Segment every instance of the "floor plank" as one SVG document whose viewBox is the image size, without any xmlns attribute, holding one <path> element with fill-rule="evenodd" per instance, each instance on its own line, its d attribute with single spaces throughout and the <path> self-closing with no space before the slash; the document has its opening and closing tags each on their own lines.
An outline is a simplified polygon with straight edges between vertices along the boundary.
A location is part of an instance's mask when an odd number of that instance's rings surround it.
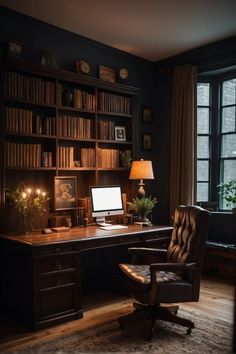
<svg viewBox="0 0 236 354">
<path fill-rule="evenodd" d="M 131 312 L 132 308 L 132 301 L 128 297 L 115 294 L 98 294 L 86 297 L 86 301 L 83 305 L 84 311 L 84 317 L 78 320 L 72 321 L 56 326 L 34 332 L 27 329 L 22 323 L 2 309 L 0 316 L 0 352 L 10 353 L 17 349 L 22 348 L 28 343 L 33 341 L 35 343 L 47 341 L 63 335 L 67 335 L 76 331 L 82 331 L 105 323 L 116 319 L 122 315 Z M 232 285 L 217 282 L 210 280 L 202 280 L 201 284 L 200 301 L 196 303 L 185 303 L 179 304 L 181 308 L 191 311 L 198 312 L 214 318 L 223 320 L 230 323 L 233 323 L 234 290 Z"/>
</svg>

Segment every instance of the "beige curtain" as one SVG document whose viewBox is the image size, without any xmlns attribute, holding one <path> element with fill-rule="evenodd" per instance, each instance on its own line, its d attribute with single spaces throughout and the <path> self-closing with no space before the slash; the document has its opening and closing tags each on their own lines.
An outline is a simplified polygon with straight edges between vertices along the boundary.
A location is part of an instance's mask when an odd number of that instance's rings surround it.
<svg viewBox="0 0 236 354">
<path fill-rule="evenodd" d="M 181 204 L 190 205 L 194 203 L 194 193 L 195 167 L 195 152 L 196 146 L 195 142 L 196 120 L 196 92 L 197 78 L 196 67 L 189 64 L 176 66 L 173 70 L 172 112 L 171 121 L 171 156 L 170 179 L 170 219 L 173 214 L 176 207 Z"/>
</svg>

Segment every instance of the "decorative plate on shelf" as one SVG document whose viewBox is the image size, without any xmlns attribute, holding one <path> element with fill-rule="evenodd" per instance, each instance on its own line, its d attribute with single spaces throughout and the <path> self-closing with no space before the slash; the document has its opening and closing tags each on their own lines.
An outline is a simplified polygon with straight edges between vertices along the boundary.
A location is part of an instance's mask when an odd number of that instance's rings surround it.
<svg viewBox="0 0 236 354">
<path fill-rule="evenodd" d="M 77 60 L 76 65 L 76 66 L 78 73 L 87 74 L 89 74 L 91 69 L 89 64 L 86 61 L 82 60 Z"/>
<path fill-rule="evenodd" d="M 121 68 L 119 72 L 119 75 L 122 80 L 126 80 L 128 77 L 128 70 L 125 68 Z"/>
</svg>

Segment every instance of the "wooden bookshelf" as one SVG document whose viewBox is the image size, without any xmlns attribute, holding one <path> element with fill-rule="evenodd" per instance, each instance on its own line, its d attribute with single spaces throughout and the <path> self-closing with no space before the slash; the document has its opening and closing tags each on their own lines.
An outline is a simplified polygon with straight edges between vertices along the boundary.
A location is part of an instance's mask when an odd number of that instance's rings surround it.
<svg viewBox="0 0 236 354">
<path fill-rule="evenodd" d="M 11 216 L 5 204 L 5 188 L 17 185 L 21 182 L 46 189 L 53 201 L 54 176 L 76 175 L 78 183 L 78 198 L 89 196 L 89 186 L 100 184 L 122 184 L 123 192 L 130 196 L 129 167 L 130 159 L 135 158 L 137 143 L 137 129 L 139 110 L 139 89 L 125 85 L 106 82 L 99 79 L 62 70 L 50 69 L 22 61 L 8 61 L 1 64 L 1 161 L 0 197 L 1 207 L 1 227 L 3 231 L 19 231 L 5 225 L 6 212 L 11 220 Z M 117 140 L 115 136 L 115 126 L 121 126 L 125 131 L 125 140 Z M 49 212 L 54 213 L 52 204 Z M 15 225 L 8 220 L 8 225 Z"/>
</svg>

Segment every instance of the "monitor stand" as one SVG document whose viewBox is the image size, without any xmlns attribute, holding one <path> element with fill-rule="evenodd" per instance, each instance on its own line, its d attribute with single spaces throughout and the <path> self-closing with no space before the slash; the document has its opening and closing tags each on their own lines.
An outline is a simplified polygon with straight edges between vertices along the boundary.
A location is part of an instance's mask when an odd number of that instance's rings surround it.
<svg viewBox="0 0 236 354">
<path fill-rule="evenodd" d="M 105 217 L 96 217 L 96 224 L 99 226 L 103 226 L 101 227 L 107 226 L 111 226 L 111 223 L 107 223 L 105 220 Z"/>
</svg>

